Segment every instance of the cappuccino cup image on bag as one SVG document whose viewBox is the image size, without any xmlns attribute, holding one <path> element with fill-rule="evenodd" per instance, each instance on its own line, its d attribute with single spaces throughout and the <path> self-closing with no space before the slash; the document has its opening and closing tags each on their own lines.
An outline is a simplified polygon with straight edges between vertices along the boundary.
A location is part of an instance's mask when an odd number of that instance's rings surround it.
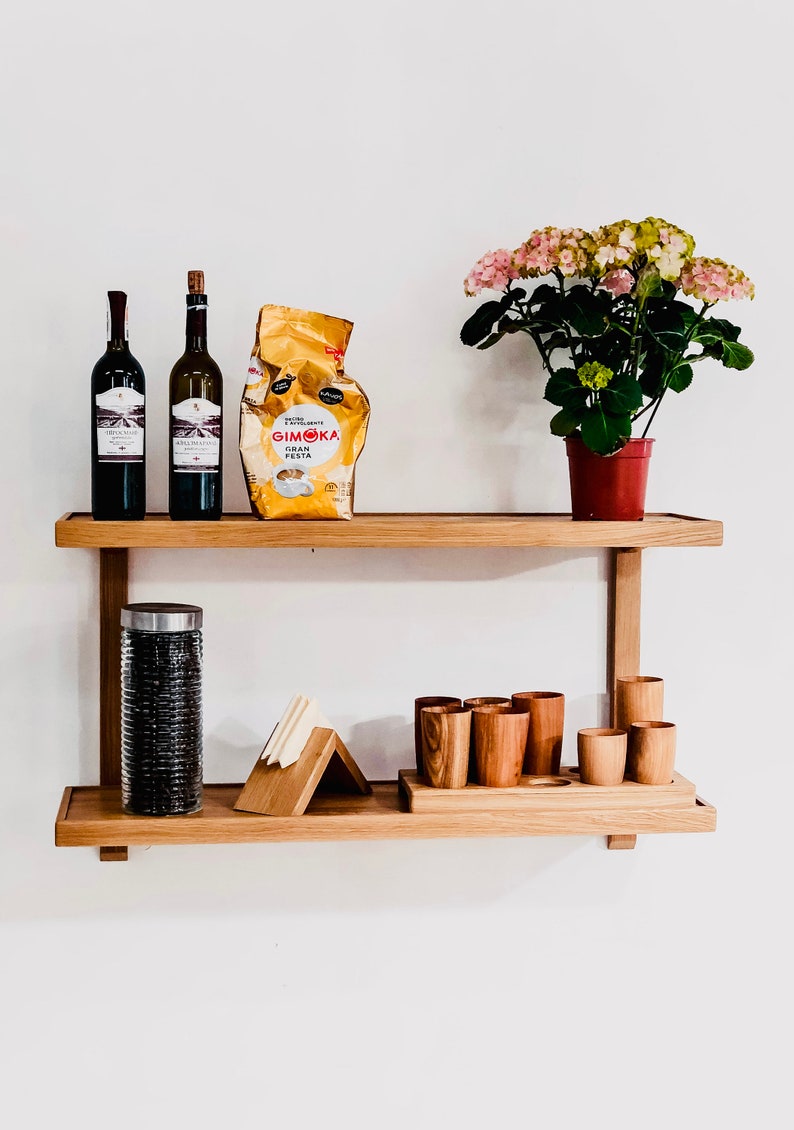
<svg viewBox="0 0 794 1130">
<path fill-rule="evenodd" d="M 369 401 L 359 384 L 344 373 L 344 359 L 353 324 L 343 319 L 288 307 L 266 305 L 260 309 L 255 343 L 251 356 L 240 411 L 240 453 L 253 513 L 260 518 L 350 519 L 353 513 L 354 465 L 364 446 L 370 410 Z"/>
<path fill-rule="evenodd" d="M 293 498 L 301 495 L 307 496 L 313 493 L 314 487 L 306 471 L 302 468 L 285 464 L 280 467 L 276 467 L 273 472 L 273 484 L 278 494 L 285 498 Z"/>
</svg>

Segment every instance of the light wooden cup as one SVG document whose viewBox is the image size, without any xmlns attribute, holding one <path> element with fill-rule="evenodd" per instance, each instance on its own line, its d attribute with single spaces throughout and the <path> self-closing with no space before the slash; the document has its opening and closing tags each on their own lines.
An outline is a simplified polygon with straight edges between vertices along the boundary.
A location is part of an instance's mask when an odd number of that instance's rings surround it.
<svg viewBox="0 0 794 1130">
<path fill-rule="evenodd" d="M 629 733 L 631 724 L 636 721 L 663 720 L 664 681 L 660 678 L 651 676 L 626 676 L 616 678 L 615 699 L 615 722 L 616 728 L 622 729 Z"/>
<path fill-rule="evenodd" d="M 463 705 L 473 710 L 477 708 L 484 708 L 494 711 L 500 711 L 511 707 L 511 699 L 501 696 L 483 696 L 464 699 Z M 473 724 L 472 731 L 469 762 L 469 781 L 477 782 L 476 747 L 476 739 Z"/>
<path fill-rule="evenodd" d="M 561 759 L 564 723 L 565 697 L 561 692 L 541 691 L 528 691 L 513 693 L 512 702 L 515 708 L 529 713 L 530 720 L 523 769 L 523 773 L 535 776 L 556 776 L 559 772 Z"/>
<path fill-rule="evenodd" d="M 502 706 L 486 705 L 472 710 L 472 725 L 475 747 L 477 782 L 486 787 L 515 787 L 520 783 L 529 723 L 529 715 L 508 705 Z"/>
<path fill-rule="evenodd" d="M 421 777 L 424 773 L 422 754 L 422 742 L 421 711 L 424 706 L 449 705 L 461 706 L 461 699 L 449 696 L 426 696 L 415 699 L 414 708 L 414 722 L 415 752 L 417 771 Z"/>
<path fill-rule="evenodd" d="M 586 728 L 578 730 L 577 741 L 580 781 L 589 785 L 610 786 L 621 784 L 624 778 L 627 758 L 627 734 L 624 730 L 605 728 Z"/>
<path fill-rule="evenodd" d="M 669 784 L 673 777 L 676 749 L 676 727 L 673 723 L 662 721 L 639 721 L 633 723 L 629 732 L 627 766 L 627 776 L 633 781 L 648 785 L 662 785 Z"/>
<path fill-rule="evenodd" d="M 454 789 L 465 788 L 468 778 L 469 756 L 472 712 L 461 705 L 442 704 L 423 707 L 421 711 L 422 751 L 425 783 L 435 788 Z"/>
</svg>

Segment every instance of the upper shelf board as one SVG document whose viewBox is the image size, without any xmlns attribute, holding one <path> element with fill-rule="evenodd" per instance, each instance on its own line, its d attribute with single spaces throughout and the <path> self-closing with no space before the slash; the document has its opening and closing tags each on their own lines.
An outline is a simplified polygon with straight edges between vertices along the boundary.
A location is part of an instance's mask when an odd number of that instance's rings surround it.
<svg viewBox="0 0 794 1130">
<path fill-rule="evenodd" d="M 94 521 L 88 513 L 67 513 L 55 523 L 55 542 L 60 547 L 109 548 L 269 548 L 288 547 L 371 548 L 583 547 L 721 546 L 724 531 L 721 522 L 675 514 L 650 513 L 640 522 L 572 521 L 570 514 L 408 513 L 357 514 L 350 520 L 261 520 L 250 514 L 226 514 L 218 521 L 173 521 L 165 514 L 151 514 L 141 521 Z"/>
</svg>

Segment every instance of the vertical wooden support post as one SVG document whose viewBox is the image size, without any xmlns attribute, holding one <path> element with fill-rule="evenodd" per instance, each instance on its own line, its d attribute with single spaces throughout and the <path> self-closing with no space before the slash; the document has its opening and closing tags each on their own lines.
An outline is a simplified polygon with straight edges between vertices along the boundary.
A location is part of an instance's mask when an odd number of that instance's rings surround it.
<svg viewBox="0 0 794 1130">
<path fill-rule="evenodd" d="M 610 697 L 610 713 L 611 725 L 615 726 L 616 716 L 615 687 L 618 676 L 640 674 L 641 568 L 642 550 L 637 548 L 612 550 L 608 616 L 609 620 L 608 639 L 608 686 Z"/>
<path fill-rule="evenodd" d="M 612 550 L 612 557 L 609 583 L 607 673 L 610 702 L 610 726 L 616 725 L 616 679 L 620 676 L 640 673 L 641 585 L 642 550 L 638 548 L 618 548 Z M 637 836 L 607 836 L 607 845 L 610 850 L 634 848 Z"/>
<path fill-rule="evenodd" d="M 124 549 L 100 548 L 100 785 L 118 788 L 121 782 L 121 732 L 120 609 L 128 601 L 128 551 Z M 128 856 L 127 847 L 100 847 L 100 860 L 105 861 L 126 861 Z"/>
</svg>

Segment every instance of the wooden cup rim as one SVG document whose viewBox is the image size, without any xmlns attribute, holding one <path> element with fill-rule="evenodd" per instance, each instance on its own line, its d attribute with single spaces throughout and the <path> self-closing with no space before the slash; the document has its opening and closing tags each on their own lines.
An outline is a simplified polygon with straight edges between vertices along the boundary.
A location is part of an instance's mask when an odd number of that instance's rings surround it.
<svg viewBox="0 0 794 1130">
<path fill-rule="evenodd" d="M 511 705 L 511 698 L 504 696 L 481 696 L 479 697 L 472 697 L 462 700 L 464 705 L 468 705 L 471 710 L 479 706 L 500 705 Z"/>
<path fill-rule="evenodd" d="M 627 736 L 627 731 L 622 729 L 601 727 L 593 727 L 589 728 L 583 728 L 578 730 L 579 735 L 591 737 L 606 737 Z"/>
<path fill-rule="evenodd" d="M 548 691 L 526 691 L 522 692 L 516 692 L 511 696 L 514 700 L 516 698 L 523 699 L 545 699 L 564 698 L 564 692 Z"/>
</svg>

